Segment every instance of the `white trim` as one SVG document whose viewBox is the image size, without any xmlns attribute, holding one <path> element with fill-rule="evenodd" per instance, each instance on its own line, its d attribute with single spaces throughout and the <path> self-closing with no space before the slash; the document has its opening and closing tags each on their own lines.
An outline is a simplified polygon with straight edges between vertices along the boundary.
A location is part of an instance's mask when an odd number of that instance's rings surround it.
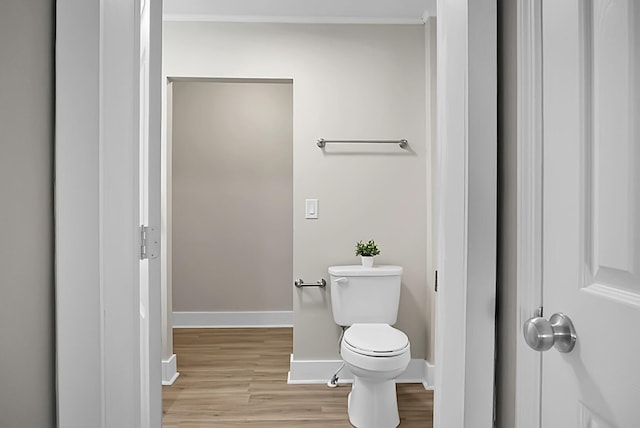
<svg viewBox="0 0 640 428">
<path fill-rule="evenodd" d="M 194 328 L 237 327 L 293 327 L 293 311 L 238 311 L 236 312 L 173 312 L 173 328 Z"/>
<path fill-rule="evenodd" d="M 515 425 L 521 428 L 540 428 L 541 369 L 542 359 L 541 354 L 531 350 L 522 339 L 520 326 L 532 315 L 534 310 L 542 304 L 542 288 L 541 284 L 542 266 L 542 97 L 542 84 L 541 61 L 542 52 L 541 27 L 541 0 L 529 1 L 519 0 L 517 4 L 517 85 L 517 162 L 518 186 L 517 209 L 517 289 L 518 327 L 516 331 L 516 370 Z"/>
<path fill-rule="evenodd" d="M 326 384 L 341 366 L 343 362 L 342 360 L 295 360 L 291 353 L 290 362 L 290 369 L 287 380 L 287 384 Z M 428 390 L 427 383 L 425 359 L 411 359 L 407 370 L 397 378 L 396 383 L 422 383 Z M 353 383 L 353 375 L 347 367 L 344 367 L 338 375 L 340 384 Z"/>
<path fill-rule="evenodd" d="M 404 25 L 419 25 L 424 24 L 424 17 L 416 18 L 396 18 L 374 17 L 351 17 L 329 16 L 324 17 L 312 16 L 269 16 L 229 15 L 201 14 L 176 14 L 168 13 L 163 16 L 164 22 L 220 22 L 243 23 L 281 23 L 304 24 L 361 24 Z M 425 15 L 429 16 L 427 11 Z"/>
<path fill-rule="evenodd" d="M 89 28 L 100 28 L 101 11 L 98 3 L 78 1 L 57 2 L 56 9 L 55 98 L 55 225 L 56 375 L 57 426 L 89 426 L 99 428 L 105 427 L 104 349 L 103 304 L 100 264 L 100 206 L 99 202 L 100 182 L 99 120 L 101 116 L 99 84 L 100 58 L 100 33 Z M 81 243 L 89 235 L 95 237 L 89 242 Z M 83 338 L 81 346 L 78 337 Z"/>
<path fill-rule="evenodd" d="M 140 30 L 136 12 L 140 3 L 124 0 L 92 2 L 69 0 L 56 2 L 56 172 L 55 182 L 56 274 L 56 335 L 57 425 L 91 427 L 142 426 L 140 312 L 139 295 L 138 184 L 139 78 L 138 53 Z M 154 366 L 159 371 L 159 357 Z"/>
<path fill-rule="evenodd" d="M 436 365 L 434 411 L 434 428 L 488 428 L 493 426 L 493 395 L 491 391 L 494 383 L 495 305 L 497 210 L 497 7 L 495 0 L 440 0 L 438 4 L 437 41 L 437 101 L 438 109 L 437 136 L 438 236 L 437 265 L 439 280 L 436 311 Z"/>
<path fill-rule="evenodd" d="M 422 16 L 422 23 L 426 23 L 429 18 L 438 16 L 437 15 L 437 1 L 435 0 L 430 0 L 428 5 L 426 5 L 426 8 Z"/>
<path fill-rule="evenodd" d="M 172 326 L 173 322 L 172 293 L 172 243 L 171 220 L 172 194 L 171 189 L 172 163 L 171 159 L 172 151 L 172 119 L 172 107 L 173 85 L 162 76 L 161 81 L 161 143 L 161 171 L 160 184 L 161 188 L 160 217 L 160 239 L 161 247 L 160 254 L 161 276 L 161 324 L 162 358 L 169 358 L 173 353 L 173 341 Z"/>
<path fill-rule="evenodd" d="M 435 377 L 436 369 L 435 365 L 431 364 L 425 360 L 424 363 L 425 380 L 423 384 L 426 390 L 435 390 Z"/>
<path fill-rule="evenodd" d="M 171 76 L 165 76 L 167 84 L 178 82 L 201 82 L 208 83 L 212 82 L 217 83 L 262 83 L 285 84 L 293 84 L 293 77 L 236 77 L 221 77 L 223 76 L 215 77 L 202 75 L 198 76 L 194 75 L 173 75 Z"/>
<path fill-rule="evenodd" d="M 172 354 L 170 358 L 162 361 L 162 386 L 168 386 L 172 385 L 179 376 L 179 372 L 177 370 L 177 359 L 176 354 Z"/>
<path fill-rule="evenodd" d="M 326 384 L 338 370 L 342 364 L 342 360 L 295 360 L 293 354 L 290 355 L 290 370 L 288 373 L 287 384 Z M 339 384 L 347 381 L 351 382 L 352 378 L 351 374 L 346 372 L 346 366 L 339 374 Z"/>
<path fill-rule="evenodd" d="M 148 50 L 148 70 L 149 78 L 147 95 L 148 99 L 148 136 L 149 140 L 148 155 L 148 215 L 149 225 L 161 226 L 161 151 L 162 107 L 161 101 L 162 67 L 162 0 L 146 0 L 146 6 L 149 10 L 148 33 L 149 41 Z M 164 356 L 162 349 L 162 269 L 161 258 L 148 260 L 149 278 L 148 286 L 149 358 L 148 366 L 149 384 L 141 386 L 147 389 L 149 401 L 148 427 L 156 427 L 162 425 L 162 378 L 163 370 L 161 362 Z"/>
<path fill-rule="evenodd" d="M 142 426 L 142 415 L 140 309 L 140 264 L 138 248 L 139 212 L 139 126 L 139 102 L 140 98 L 139 51 L 140 32 L 139 7 L 126 0 L 101 2 L 99 28 L 95 29 L 100 35 L 100 164 L 98 173 L 101 177 L 99 193 L 100 197 L 99 239 L 100 243 L 100 277 L 104 315 L 104 353 L 105 421 L 107 426 Z M 127 388 L 122 386 L 134 379 L 135 387 Z M 116 318 L 108 314 L 120 314 Z"/>
<path fill-rule="evenodd" d="M 436 173 L 438 211 L 436 220 L 438 232 L 437 255 L 437 267 L 439 275 L 439 286 L 436 298 L 436 312 L 435 361 L 441 363 L 437 364 L 435 388 L 440 392 L 434 396 L 434 428 L 464 428 L 465 357 L 466 317 L 466 247 L 467 239 L 466 202 L 467 198 L 466 177 L 466 96 L 467 40 L 468 22 L 466 0 L 461 12 L 449 1 L 438 1 L 437 34 L 437 131 L 436 148 L 437 152 Z M 443 401 L 443 393 L 450 397 Z M 453 125 L 454 118 L 458 126 Z"/>
</svg>

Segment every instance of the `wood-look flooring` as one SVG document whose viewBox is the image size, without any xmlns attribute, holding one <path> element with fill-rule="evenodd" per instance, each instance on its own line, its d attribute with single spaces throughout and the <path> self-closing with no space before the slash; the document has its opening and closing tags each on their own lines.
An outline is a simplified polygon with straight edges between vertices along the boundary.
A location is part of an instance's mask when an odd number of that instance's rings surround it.
<svg viewBox="0 0 640 428">
<path fill-rule="evenodd" d="M 179 377 L 173 385 L 163 387 L 163 427 L 168 428 L 221 427 L 259 427 L 263 428 L 288 427 L 350 427 L 347 414 L 347 396 L 351 389 L 351 385 L 345 384 L 332 389 L 324 385 L 288 385 L 287 380 L 290 355 L 292 351 L 292 328 L 228 329 L 174 329 L 174 351 L 177 355 Z M 397 384 L 399 410 L 402 428 L 418 427 L 423 428 L 432 428 L 433 393 L 425 390 L 422 384 Z"/>
</svg>

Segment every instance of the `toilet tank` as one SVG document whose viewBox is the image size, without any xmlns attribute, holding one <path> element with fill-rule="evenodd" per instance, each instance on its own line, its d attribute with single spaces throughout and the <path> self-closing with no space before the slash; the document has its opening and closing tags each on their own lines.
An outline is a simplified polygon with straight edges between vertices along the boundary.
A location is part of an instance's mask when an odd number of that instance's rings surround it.
<svg viewBox="0 0 640 428">
<path fill-rule="evenodd" d="M 347 326 L 357 323 L 386 323 L 392 325 L 396 323 L 400 296 L 402 267 L 398 266 L 384 265 L 367 268 L 357 265 L 329 267 L 331 300 L 334 320 L 338 325 Z"/>
</svg>

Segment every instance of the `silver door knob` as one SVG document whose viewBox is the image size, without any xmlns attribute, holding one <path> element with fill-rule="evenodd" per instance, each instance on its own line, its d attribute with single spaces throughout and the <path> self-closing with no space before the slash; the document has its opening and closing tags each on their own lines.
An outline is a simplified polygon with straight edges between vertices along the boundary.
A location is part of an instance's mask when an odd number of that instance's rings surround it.
<svg viewBox="0 0 640 428">
<path fill-rule="evenodd" d="M 532 317 L 526 321 L 523 327 L 523 333 L 527 344 L 533 349 L 537 351 L 545 351 L 554 346 L 559 352 L 568 353 L 574 348 L 576 340 L 576 335 L 574 327 L 569 317 L 562 313 L 556 313 L 551 316 L 549 321 L 539 316 Z"/>
</svg>

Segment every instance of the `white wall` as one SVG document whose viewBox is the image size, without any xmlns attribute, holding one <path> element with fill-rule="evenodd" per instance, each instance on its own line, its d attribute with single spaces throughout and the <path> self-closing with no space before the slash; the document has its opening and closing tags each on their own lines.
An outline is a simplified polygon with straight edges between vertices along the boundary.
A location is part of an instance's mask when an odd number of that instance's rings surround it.
<svg viewBox="0 0 640 428">
<path fill-rule="evenodd" d="M 427 197 L 428 154 L 425 92 L 425 35 L 423 25 L 331 25 L 196 23 L 167 22 L 164 28 L 164 72 L 165 76 L 200 77 L 293 78 L 294 132 L 294 276 L 310 281 L 328 277 L 327 266 L 360 263 L 354 255 L 354 245 L 357 240 L 375 239 L 383 250 L 376 263 L 402 265 L 405 269 L 397 327 L 406 332 L 411 340 L 413 358 L 425 358 L 427 351 L 428 324 L 427 291 L 433 285 L 427 282 Z M 337 359 L 338 328 L 332 320 L 329 290 L 309 288 L 296 290 L 291 279 L 294 314 L 294 357 L 299 360 L 314 359 Z M 396 146 L 328 146 L 324 152 L 314 144 L 319 137 L 330 139 L 408 139 L 411 149 L 404 151 Z M 304 220 L 304 198 L 319 198 L 320 219 Z"/>
</svg>

